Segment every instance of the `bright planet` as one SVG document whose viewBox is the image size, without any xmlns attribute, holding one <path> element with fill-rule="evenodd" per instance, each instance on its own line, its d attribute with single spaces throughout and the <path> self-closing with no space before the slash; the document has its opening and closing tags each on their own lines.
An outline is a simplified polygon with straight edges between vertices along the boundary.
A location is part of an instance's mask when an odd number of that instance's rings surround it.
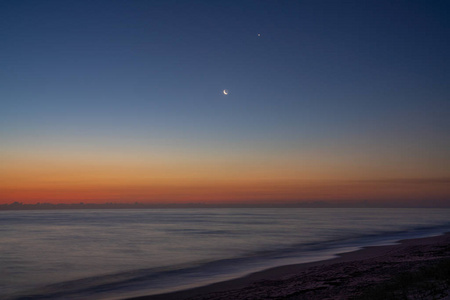
<svg viewBox="0 0 450 300">
<path fill-rule="evenodd" d="M 229 91 L 226 89 L 224 89 L 223 92 L 224 95 L 228 95 Z"/>
</svg>

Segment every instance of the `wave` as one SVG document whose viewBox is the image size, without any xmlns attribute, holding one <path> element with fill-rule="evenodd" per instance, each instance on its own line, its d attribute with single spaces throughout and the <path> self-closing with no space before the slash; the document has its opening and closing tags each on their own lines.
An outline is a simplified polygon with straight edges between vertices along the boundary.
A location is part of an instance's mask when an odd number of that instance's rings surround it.
<svg viewBox="0 0 450 300">
<path fill-rule="evenodd" d="M 31 300 L 46 299 L 50 300 L 65 299 L 120 299 L 169 292 L 191 288 L 243 276 L 247 274 L 278 266 L 285 265 L 318 261 L 332 258 L 341 253 L 353 251 L 366 247 L 393 244 L 400 240 L 438 235 L 450 231 L 450 223 L 439 226 L 416 227 L 411 229 L 393 232 L 380 232 L 369 234 L 352 234 L 325 241 L 296 244 L 280 249 L 254 251 L 238 257 L 208 261 L 201 261 L 156 268 L 146 268 L 112 274 L 108 274 L 57 283 L 38 288 L 17 293 L 4 299 L 10 300 Z"/>
</svg>

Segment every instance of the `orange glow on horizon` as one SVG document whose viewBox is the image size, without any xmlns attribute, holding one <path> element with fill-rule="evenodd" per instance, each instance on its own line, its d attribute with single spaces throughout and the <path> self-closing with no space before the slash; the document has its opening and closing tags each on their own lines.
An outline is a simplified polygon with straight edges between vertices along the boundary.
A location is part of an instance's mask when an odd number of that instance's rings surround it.
<svg viewBox="0 0 450 300">
<path fill-rule="evenodd" d="M 43 202 L 56 203 L 76 203 L 80 202 L 93 203 L 113 202 L 128 203 L 136 202 L 149 203 L 184 203 L 188 202 L 227 203 L 244 202 L 248 203 L 269 202 L 285 202 L 318 200 L 337 201 L 377 200 L 381 201 L 392 200 L 401 200 L 448 199 L 450 193 L 448 188 L 450 180 L 412 180 L 364 181 L 319 181 L 287 182 L 274 181 L 220 182 L 193 182 L 138 185 L 100 185 L 86 184 L 75 187 L 70 185 L 54 187 L 48 186 L 38 186 L 23 188 L 3 188 L 0 203 L 10 203 L 14 201 L 29 203 Z"/>
<path fill-rule="evenodd" d="M 132 203 L 137 201 L 144 203 L 182 203 L 189 202 L 226 203 L 245 202 L 249 203 L 266 202 L 286 202 L 319 200 L 340 202 L 365 200 L 384 201 L 394 200 L 415 201 L 430 199 L 450 199 L 450 179 L 441 173 L 416 166 L 424 177 L 416 179 L 406 176 L 408 169 L 402 172 L 386 172 L 388 167 L 377 164 L 366 164 L 364 169 L 354 162 L 327 159 L 311 156 L 301 159 L 290 156 L 277 155 L 270 160 L 256 155 L 222 159 L 190 157 L 165 157 L 161 154 L 157 159 L 149 157 L 91 155 L 90 159 L 85 155 L 66 157 L 62 155 L 54 157 L 42 156 L 27 156 L 22 153 L 17 155 L 10 154 L 0 165 L 0 205 L 16 201 L 31 204 L 39 202 L 60 203 L 100 203 L 109 202 Z M 383 177 L 387 173 L 391 176 L 385 180 L 375 180 Z"/>
</svg>

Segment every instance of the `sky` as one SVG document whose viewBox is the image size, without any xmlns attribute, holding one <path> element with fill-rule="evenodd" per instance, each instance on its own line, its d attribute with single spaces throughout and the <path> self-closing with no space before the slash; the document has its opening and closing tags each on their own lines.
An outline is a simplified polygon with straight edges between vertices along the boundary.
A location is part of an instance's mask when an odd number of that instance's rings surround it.
<svg viewBox="0 0 450 300">
<path fill-rule="evenodd" d="M 405 205 L 421 203 L 450 207 L 450 1 L 265 1 L 138 1 L 134 0 L 120 1 L 0 1 L 0 203 L 24 202 L 77 203 L 127 202 L 158 203 L 287 203 L 307 201 L 400 203 Z"/>
</svg>

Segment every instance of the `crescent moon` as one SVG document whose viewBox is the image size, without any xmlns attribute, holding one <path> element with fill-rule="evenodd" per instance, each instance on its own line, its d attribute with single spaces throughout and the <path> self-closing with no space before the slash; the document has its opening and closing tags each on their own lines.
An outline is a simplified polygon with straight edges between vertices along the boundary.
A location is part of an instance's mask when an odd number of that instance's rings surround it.
<svg viewBox="0 0 450 300">
<path fill-rule="evenodd" d="M 223 92 L 224 95 L 228 95 L 228 90 L 224 89 Z"/>
</svg>

